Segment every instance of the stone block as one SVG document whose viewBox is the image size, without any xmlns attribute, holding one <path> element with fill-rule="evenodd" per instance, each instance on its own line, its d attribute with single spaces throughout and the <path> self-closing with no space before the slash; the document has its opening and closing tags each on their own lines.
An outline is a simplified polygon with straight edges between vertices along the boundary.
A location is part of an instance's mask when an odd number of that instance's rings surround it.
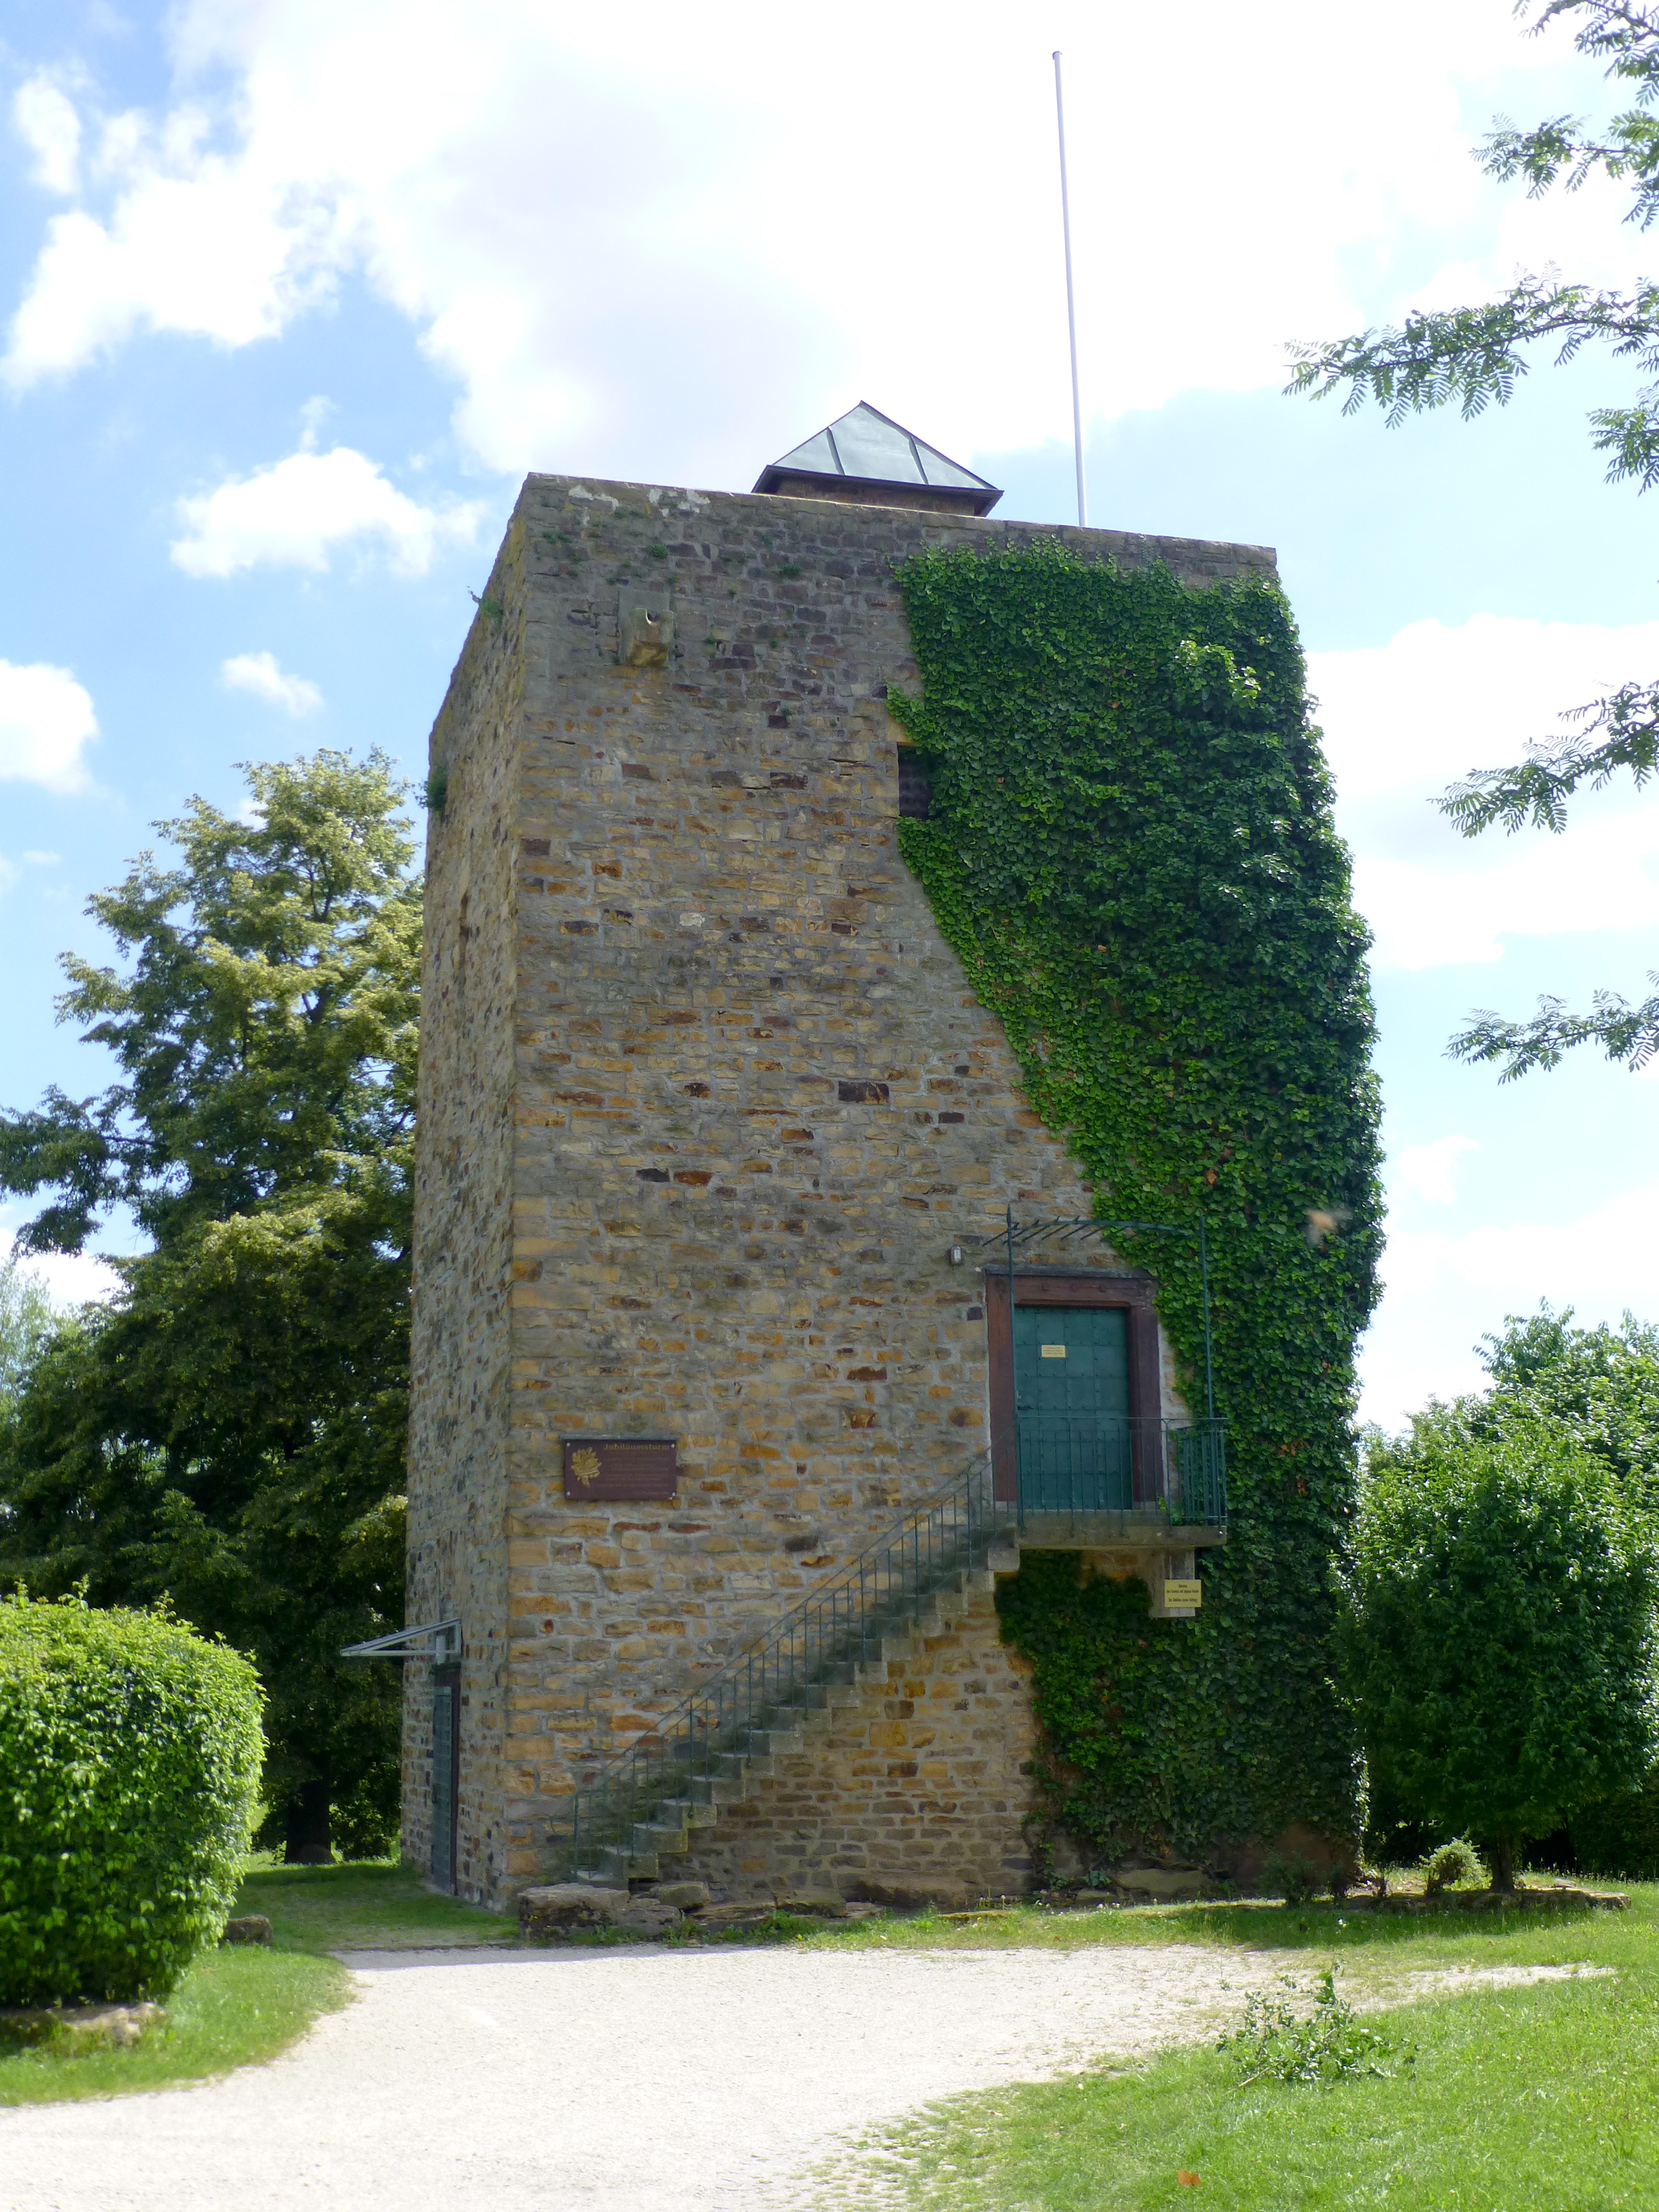
<svg viewBox="0 0 1659 2212">
<path fill-rule="evenodd" d="M 900 1911 L 919 1911 L 931 1907 L 944 1911 L 965 1910 L 971 1899 L 968 1886 L 960 1881 L 908 1872 L 896 1875 L 860 1876 L 848 1887 L 849 1901 L 884 1905 Z"/>
<path fill-rule="evenodd" d="M 694 1881 L 671 1881 L 656 1883 L 650 1893 L 662 1903 L 684 1912 L 698 1912 L 709 1905 L 712 1894 L 706 1885 Z"/>
<path fill-rule="evenodd" d="M 1198 1897 L 1213 1893 L 1214 1885 L 1201 1869 L 1166 1867 L 1137 1868 L 1121 1867 L 1114 1870 L 1114 1880 L 1119 1888 L 1130 1894 L 1164 1899 Z"/>
<path fill-rule="evenodd" d="M 162 2007 L 150 2001 L 127 2004 L 87 2004 L 65 2006 L 0 2008 L 0 2049 L 9 2041 L 32 2045 L 56 2041 L 82 2050 L 102 2045 L 116 2048 L 131 2048 L 165 2019 Z"/>
<path fill-rule="evenodd" d="M 643 1893 L 629 1898 L 612 1916 L 611 1924 L 620 1932 L 638 1938 L 658 1940 L 680 1928 L 685 1917 L 682 1911 L 659 1894 Z"/>
<path fill-rule="evenodd" d="M 520 1892 L 517 1901 L 520 1936 L 530 1943 L 556 1939 L 574 1930 L 589 1929 L 612 1923 L 629 1903 L 628 1893 L 578 1882 L 530 1887 Z"/>
<path fill-rule="evenodd" d="M 228 1920 L 221 1938 L 222 1942 L 232 1944 L 257 1944 L 269 1946 L 272 1940 L 271 1926 L 268 1917 L 256 1915 L 234 1916 Z"/>
</svg>

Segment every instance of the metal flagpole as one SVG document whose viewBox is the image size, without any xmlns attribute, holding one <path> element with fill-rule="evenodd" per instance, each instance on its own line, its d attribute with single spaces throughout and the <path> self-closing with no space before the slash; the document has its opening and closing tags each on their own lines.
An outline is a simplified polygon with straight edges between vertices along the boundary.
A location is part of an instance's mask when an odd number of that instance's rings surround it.
<svg viewBox="0 0 1659 2212">
<path fill-rule="evenodd" d="M 1083 441 L 1081 421 L 1064 120 L 1060 50 L 1053 52 L 1054 74 L 1071 370 L 1079 526 L 1086 526 L 1087 520 Z"/>
</svg>

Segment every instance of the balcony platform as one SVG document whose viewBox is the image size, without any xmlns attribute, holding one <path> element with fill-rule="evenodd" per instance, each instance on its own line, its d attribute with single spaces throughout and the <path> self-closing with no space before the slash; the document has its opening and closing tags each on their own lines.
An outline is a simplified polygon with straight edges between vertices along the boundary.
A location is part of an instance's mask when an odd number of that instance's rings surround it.
<svg viewBox="0 0 1659 2212">
<path fill-rule="evenodd" d="M 1162 1515 L 1150 1512 L 1107 1511 L 1091 1513 L 1027 1511 L 1020 1526 L 1007 1528 L 1003 1547 L 1014 1554 L 1006 1571 L 1011 1571 L 1024 1549 L 1172 1553 L 1221 1547 L 1228 1540 L 1224 1525 L 1173 1523 Z"/>
</svg>

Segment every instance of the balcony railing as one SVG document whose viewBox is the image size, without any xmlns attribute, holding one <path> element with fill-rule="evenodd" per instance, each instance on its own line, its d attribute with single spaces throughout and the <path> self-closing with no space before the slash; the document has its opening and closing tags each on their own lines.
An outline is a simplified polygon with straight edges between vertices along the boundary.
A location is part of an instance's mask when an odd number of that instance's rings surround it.
<svg viewBox="0 0 1659 2212">
<path fill-rule="evenodd" d="M 1077 1522 L 1108 1516 L 1155 1516 L 1177 1525 L 1224 1527 L 1226 1516 L 1224 1431 L 1218 1420 L 1181 1421 L 1098 1413 L 1041 1413 L 1021 1410 L 1017 1413 L 1018 1494 L 1020 1517 L 1061 1516 Z"/>
</svg>

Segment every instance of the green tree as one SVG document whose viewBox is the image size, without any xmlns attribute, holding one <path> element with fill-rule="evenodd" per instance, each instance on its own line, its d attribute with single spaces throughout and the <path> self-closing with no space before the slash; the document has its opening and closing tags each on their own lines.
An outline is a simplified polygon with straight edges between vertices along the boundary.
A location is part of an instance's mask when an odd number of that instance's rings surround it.
<svg viewBox="0 0 1659 2212">
<path fill-rule="evenodd" d="M 166 1594 L 183 1616 L 253 1656 L 268 1691 L 266 1793 L 293 1858 L 326 1856 L 332 1832 L 350 1849 L 384 1839 L 397 1804 L 397 1686 L 391 1671 L 340 1662 L 339 1646 L 401 1623 L 411 1164 L 420 914 L 410 839 L 387 761 L 325 752 L 288 764 L 248 766 L 249 820 L 199 801 L 161 829 L 179 850 L 171 868 L 148 854 L 90 908 L 128 958 L 120 970 L 68 957 L 60 1015 L 115 1055 L 122 1079 L 98 1097 L 76 1101 L 52 1090 L 38 1110 L 0 1116 L 0 1188 L 50 1197 L 19 1240 L 26 1249 L 78 1250 L 111 1208 L 126 1207 L 153 1243 L 143 1256 L 116 1261 L 123 1290 L 106 1307 L 85 1309 L 39 1356 L 0 1434 L 0 1562 L 45 1593 L 84 1583 L 94 1603 L 148 1604 Z"/>
<path fill-rule="evenodd" d="M 1485 1338 L 1480 1356 L 1492 1381 L 1490 1391 L 1465 1403 L 1474 1431 L 1496 1435 L 1517 1424 L 1542 1419 L 1570 1436 L 1577 1449 L 1602 1461 L 1624 1486 L 1632 1504 L 1651 1512 L 1659 1508 L 1659 1330 L 1626 1313 L 1617 1330 L 1603 1323 L 1594 1328 L 1575 1327 L 1571 1307 L 1557 1315 L 1547 1303 L 1529 1318 L 1507 1317 L 1503 1333 Z"/>
<path fill-rule="evenodd" d="M 1570 1437 L 1575 1449 L 1601 1460 L 1619 1480 L 1634 1507 L 1659 1510 L 1659 1329 L 1626 1313 L 1619 1328 L 1575 1327 L 1571 1307 L 1557 1314 L 1546 1301 L 1532 1316 L 1507 1316 L 1502 1332 L 1485 1337 L 1477 1352 L 1491 1379 L 1489 1388 L 1447 1402 L 1435 1401 L 1412 1417 L 1405 1435 L 1389 1442 L 1374 1431 L 1373 1453 L 1401 1458 L 1438 1449 L 1446 1440 L 1498 1439 L 1515 1429 L 1547 1424 Z"/>
<path fill-rule="evenodd" d="M 1456 404 L 1466 420 L 1510 398 L 1537 345 L 1553 346 L 1558 366 L 1596 343 L 1647 375 L 1659 370 L 1659 284 L 1642 281 L 1628 292 L 1597 288 L 1549 273 L 1522 276 L 1498 298 L 1480 306 L 1409 314 L 1403 324 L 1296 349 L 1291 392 L 1321 398 L 1343 391 L 1346 414 L 1374 401 L 1395 426 L 1411 414 Z M 1596 131 L 1567 114 L 1521 131 L 1501 121 L 1483 143 L 1480 157 L 1487 173 L 1499 181 L 1523 181 L 1533 198 L 1559 186 L 1571 192 L 1598 172 L 1631 189 L 1628 221 L 1646 230 L 1659 213 L 1659 9 L 1624 0 L 1516 0 L 1536 34 L 1559 19 L 1573 19 L 1577 51 L 1606 62 L 1607 76 L 1632 92 L 1635 104 Z M 1659 767 L 1659 683 L 1629 683 L 1571 713 L 1565 735 L 1533 743 L 1519 763 L 1471 774 L 1438 802 L 1467 836 L 1499 824 L 1512 834 L 1529 823 L 1559 833 L 1571 795 L 1628 770 L 1639 788 Z M 1454 1058 L 1501 1063 L 1501 1081 L 1556 1064 L 1576 1044 L 1599 1042 L 1610 1059 L 1639 1069 L 1659 1051 L 1659 994 L 1634 1006 L 1613 991 L 1596 991 L 1589 1012 L 1571 1013 L 1559 999 L 1543 997 L 1532 1019 L 1517 1021 L 1480 1009 L 1448 1048 Z M 1659 483 L 1659 383 L 1622 402 L 1591 410 L 1593 445 L 1607 456 L 1609 481 L 1634 480 L 1642 492 Z"/>
<path fill-rule="evenodd" d="M 13 1255 L 0 1262 L 0 1415 L 11 1409 L 24 1381 L 58 1326 L 58 1319 L 42 1278 Z"/>
<path fill-rule="evenodd" d="M 1653 1682 L 1655 1607 L 1659 1585 L 1651 1542 L 1613 1475 L 1554 1425 L 1517 1423 L 1497 1440 L 1421 1429 L 1407 1449 L 1374 1454 L 1348 1565 L 1340 1647 L 1347 1688 L 1373 1777 L 1406 1816 L 1440 1829 L 1474 1834 L 1488 1851 L 1494 1888 L 1511 1887 L 1517 1844 L 1563 1825 L 1580 1806 L 1640 1785 L 1656 1753 Z"/>
</svg>

